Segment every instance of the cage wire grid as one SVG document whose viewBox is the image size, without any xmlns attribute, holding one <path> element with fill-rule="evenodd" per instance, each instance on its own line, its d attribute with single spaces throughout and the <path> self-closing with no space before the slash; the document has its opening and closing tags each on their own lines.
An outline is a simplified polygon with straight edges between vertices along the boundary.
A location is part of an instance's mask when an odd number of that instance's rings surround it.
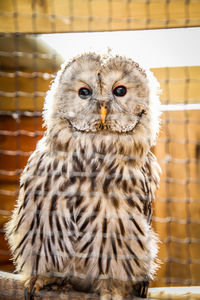
<svg viewBox="0 0 200 300">
<path fill-rule="evenodd" d="M 9 260 L 9 251 L 3 236 L 4 232 L 3 227 L 12 210 L 19 191 L 19 178 L 28 158 L 34 149 L 37 142 L 43 135 L 41 113 L 44 97 L 50 83 L 62 60 L 56 52 L 48 51 L 38 41 L 39 33 L 44 32 L 54 33 L 64 31 L 64 22 L 67 32 L 105 30 L 121 30 L 199 26 L 200 19 L 194 12 L 200 1 L 150 1 L 136 1 L 104 0 L 104 18 L 94 7 L 99 5 L 99 0 L 84 0 L 82 17 L 76 6 L 81 3 L 77 0 L 66 1 L 67 13 L 59 11 L 60 1 L 31 1 L 25 8 L 21 6 L 22 1 L 18 0 L 7 1 L 8 5 L 1 5 L 0 18 L 9 20 L 8 31 L 1 31 L 0 60 L 1 67 L 0 74 L 0 115 L 1 119 L 0 128 L 1 143 L 0 158 L 0 223 L 1 227 L 0 266 L 3 270 L 12 270 Z M 153 150 L 157 157 L 162 169 L 161 184 L 154 204 L 153 227 L 161 240 L 159 258 L 162 263 L 155 280 L 150 284 L 153 286 L 200 285 L 200 274 L 199 270 L 200 258 L 200 223 L 199 219 L 200 189 L 200 144 L 199 140 L 200 108 L 199 88 L 200 78 L 200 66 L 195 67 L 159 68 L 152 70 L 159 81 L 163 92 L 161 96 L 163 113 L 161 130 L 157 144 Z M 172 8 L 175 2 L 182 12 L 177 17 L 172 14 Z M 137 12 L 137 6 L 143 11 L 134 16 L 134 7 Z M 121 14 L 116 8 L 121 8 Z M 46 20 L 48 26 L 43 26 Z"/>
</svg>

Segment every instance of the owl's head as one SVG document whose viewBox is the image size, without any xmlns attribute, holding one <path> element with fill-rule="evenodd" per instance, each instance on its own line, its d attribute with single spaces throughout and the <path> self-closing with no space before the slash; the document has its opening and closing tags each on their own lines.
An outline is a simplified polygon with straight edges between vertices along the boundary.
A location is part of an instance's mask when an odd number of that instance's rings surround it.
<svg viewBox="0 0 200 300">
<path fill-rule="evenodd" d="M 72 132 L 91 133 L 101 135 L 128 135 L 133 137 L 140 134 L 146 135 L 151 142 L 151 146 L 154 142 L 159 128 L 159 110 L 158 83 L 151 73 L 140 68 L 133 60 L 118 56 L 107 57 L 98 55 L 94 53 L 87 53 L 75 58 L 69 62 L 63 65 L 61 69 L 58 73 L 49 93 L 47 95 L 44 113 L 44 118 L 47 128 L 52 127 L 61 122 L 65 124 Z"/>
</svg>

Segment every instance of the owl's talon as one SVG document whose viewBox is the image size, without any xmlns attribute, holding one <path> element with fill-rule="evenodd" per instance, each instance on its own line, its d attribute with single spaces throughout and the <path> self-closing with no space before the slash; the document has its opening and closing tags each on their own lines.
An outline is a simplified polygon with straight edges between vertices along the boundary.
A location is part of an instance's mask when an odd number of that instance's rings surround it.
<svg viewBox="0 0 200 300">
<path fill-rule="evenodd" d="M 60 283 L 58 278 L 52 277 L 38 276 L 36 277 L 32 277 L 28 279 L 25 283 L 25 285 L 24 296 L 25 300 L 33 300 L 35 295 L 42 289 L 45 287 L 50 288 L 50 290 L 52 290 L 51 286 L 55 284 L 54 283 L 56 284 L 54 288 L 56 290 L 60 289 L 59 288 L 58 286 L 56 287 Z"/>
<path fill-rule="evenodd" d="M 35 288 L 34 288 L 30 291 L 29 292 L 29 287 L 26 287 L 24 290 L 24 299 L 27 300 L 34 300 Z"/>
<path fill-rule="evenodd" d="M 38 279 L 34 277 L 32 278 L 25 283 L 25 285 L 24 296 L 25 300 L 33 300 L 35 295 L 35 293 L 36 293 L 41 289 L 41 285 L 38 284 Z"/>
<path fill-rule="evenodd" d="M 37 294 L 40 290 L 41 290 L 43 286 L 37 281 L 35 284 L 34 289 Z"/>
<path fill-rule="evenodd" d="M 34 299 L 35 292 L 37 292 L 35 287 L 33 287 L 30 293 L 30 298 L 31 300 Z"/>
<path fill-rule="evenodd" d="M 29 294 L 28 287 L 25 287 L 24 292 L 24 299 L 27 300 L 28 300 L 29 296 Z"/>
</svg>

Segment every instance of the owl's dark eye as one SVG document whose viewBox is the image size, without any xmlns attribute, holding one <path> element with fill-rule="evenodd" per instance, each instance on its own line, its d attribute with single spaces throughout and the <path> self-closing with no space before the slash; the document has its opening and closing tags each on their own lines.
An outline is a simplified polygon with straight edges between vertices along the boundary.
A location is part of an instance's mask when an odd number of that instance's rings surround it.
<svg viewBox="0 0 200 300">
<path fill-rule="evenodd" d="M 127 92 L 127 88 L 124 86 L 116 86 L 118 87 L 114 88 L 113 93 L 115 96 L 120 97 L 126 96 L 125 95 Z"/>
<path fill-rule="evenodd" d="M 78 93 L 79 97 L 83 99 L 87 99 L 92 95 L 92 91 L 89 89 L 85 87 L 83 87 L 79 89 Z"/>
</svg>

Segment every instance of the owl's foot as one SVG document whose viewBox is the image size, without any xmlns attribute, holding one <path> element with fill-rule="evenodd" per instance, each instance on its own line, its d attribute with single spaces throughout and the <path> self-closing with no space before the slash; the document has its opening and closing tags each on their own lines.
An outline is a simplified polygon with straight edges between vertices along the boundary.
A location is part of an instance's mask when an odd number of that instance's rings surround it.
<svg viewBox="0 0 200 300">
<path fill-rule="evenodd" d="M 54 277 L 36 276 L 38 277 L 34 276 L 36 277 L 32 277 L 25 282 L 25 286 L 24 295 L 25 300 L 33 300 L 34 298 L 35 293 L 37 293 L 44 287 L 52 285 L 53 283 L 57 283 L 55 285 L 51 286 L 51 289 L 55 290 L 59 289 L 59 286 L 62 282 L 63 281 L 59 278 Z"/>
<path fill-rule="evenodd" d="M 145 298 L 147 297 L 148 289 L 149 285 L 149 281 L 147 278 L 147 280 L 142 282 L 138 282 L 138 283 L 134 285 L 134 294 L 136 297 Z"/>
<path fill-rule="evenodd" d="M 35 288 L 33 277 L 29 282 L 28 284 L 26 281 L 24 291 L 24 299 L 27 300 L 33 300 L 34 298 L 36 287 Z"/>
</svg>

